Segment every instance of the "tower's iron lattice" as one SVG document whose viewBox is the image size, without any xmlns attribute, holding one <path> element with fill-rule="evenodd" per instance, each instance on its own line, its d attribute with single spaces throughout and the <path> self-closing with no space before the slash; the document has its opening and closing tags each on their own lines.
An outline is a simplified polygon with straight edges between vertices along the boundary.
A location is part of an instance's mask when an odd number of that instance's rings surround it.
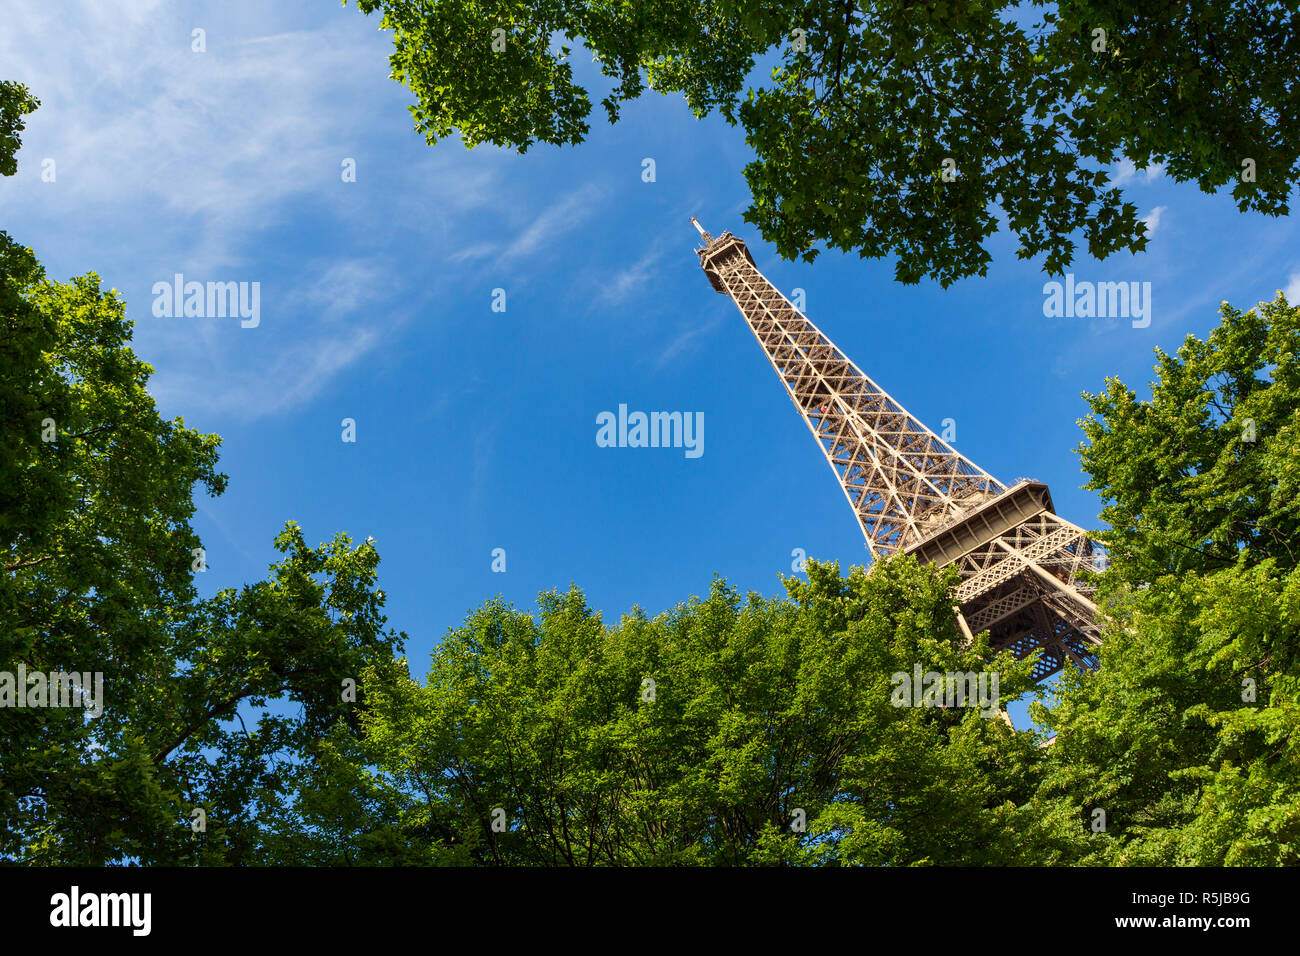
<svg viewBox="0 0 1300 956">
<path fill-rule="evenodd" d="M 745 243 L 727 231 L 714 239 L 692 218 L 705 243 L 696 253 L 714 289 L 733 299 L 829 463 L 858 520 L 873 558 L 904 552 L 936 565 L 956 564 L 962 579 L 955 592 L 958 625 L 966 637 L 988 628 L 994 649 L 1009 648 L 1021 658 L 1042 647 L 1035 676 L 1038 680 L 1060 671 L 1068 659 L 1082 667 L 1097 666 L 1096 648 L 1100 640 L 1092 587 L 1079 579 L 1080 570 L 1098 570 L 1098 553 L 1084 531 L 1055 514 L 1047 486 L 1027 479 L 1009 488 L 959 453 L 909 413 L 857 367 L 757 269 Z"/>
</svg>

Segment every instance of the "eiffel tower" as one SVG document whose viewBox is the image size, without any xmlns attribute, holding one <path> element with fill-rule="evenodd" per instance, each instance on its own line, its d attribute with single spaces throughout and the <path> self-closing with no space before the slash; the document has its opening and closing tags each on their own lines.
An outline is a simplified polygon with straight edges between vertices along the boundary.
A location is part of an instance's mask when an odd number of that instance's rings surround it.
<svg viewBox="0 0 1300 956">
<path fill-rule="evenodd" d="M 1008 487 L 960 454 L 909 413 L 855 365 L 757 269 L 745 243 L 727 231 L 714 239 L 691 217 L 705 244 L 696 252 L 713 288 L 735 302 L 834 472 L 856 516 L 873 559 L 902 552 L 934 565 L 956 564 L 962 577 L 954 593 L 958 626 L 968 642 L 974 632 L 989 630 L 993 649 L 1010 648 L 1020 659 L 1041 648 L 1034 676 L 1037 681 L 1059 672 L 1069 660 L 1079 667 L 1096 667 L 1100 635 L 1092 596 L 1096 589 L 1080 579 L 1081 570 L 1100 570 L 1099 555 L 1085 531 L 1056 515 L 1047 485 L 1026 479 Z"/>
</svg>

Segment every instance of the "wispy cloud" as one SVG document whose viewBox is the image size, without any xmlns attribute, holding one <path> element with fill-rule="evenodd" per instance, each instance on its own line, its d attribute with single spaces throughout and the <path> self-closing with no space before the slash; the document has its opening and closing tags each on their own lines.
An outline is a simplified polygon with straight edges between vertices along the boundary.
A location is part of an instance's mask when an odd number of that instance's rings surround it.
<svg viewBox="0 0 1300 956">
<path fill-rule="evenodd" d="M 1283 291 L 1288 303 L 1293 306 L 1300 305 L 1300 272 L 1290 274 L 1288 283 Z"/>
<path fill-rule="evenodd" d="M 379 260 L 345 259 L 337 261 L 322 261 L 319 265 L 320 272 L 317 277 L 296 291 L 301 296 L 302 306 L 327 319 L 335 319 L 355 313 L 362 305 L 373 302 L 389 277 Z"/>
<path fill-rule="evenodd" d="M 0 182 L 7 229 L 35 246 L 57 275 L 94 269 L 128 294 L 128 314 L 136 318 L 135 350 L 158 369 L 150 387 L 166 414 L 212 412 L 244 420 L 285 412 L 316 397 L 339 373 L 397 334 L 410 308 L 391 308 L 405 284 L 401 265 L 383 251 L 385 237 L 364 233 L 361 225 L 415 206 L 427 232 L 427 260 L 441 266 L 454 246 L 458 223 L 497 198 L 498 153 L 422 147 L 382 192 L 342 181 L 342 160 L 356 159 L 359 183 L 379 175 L 376 139 L 407 131 L 402 109 L 375 110 L 401 96 L 381 68 L 391 50 L 389 38 L 351 16 L 328 19 L 320 29 L 286 31 L 274 11 L 216 8 L 198 21 L 206 30 L 206 52 L 191 50 L 192 15 L 162 3 L 84 3 L 53 8 L 33 4 L 8 10 L 0 46 L 5 78 L 25 81 L 42 101 L 23 137 L 19 176 Z M 195 280 L 260 282 L 262 322 L 255 330 L 212 319 L 154 319 L 145 292 L 178 271 Z M 299 218 L 304 207 L 314 210 L 312 241 L 267 239 Z M 56 162 L 56 181 L 41 183 L 41 159 Z M 516 256 L 541 242 L 537 233 L 521 237 Z"/>
<path fill-rule="evenodd" d="M 1158 163 L 1144 169 L 1140 170 L 1127 158 L 1123 158 L 1117 164 L 1110 181 L 1112 186 L 1122 186 L 1134 181 L 1140 175 L 1143 182 L 1149 184 L 1163 176 L 1164 170 L 1164 164 Z"/>
<path fill-rule="evenodd" d="M 680 358 L 697 350 L 705 338 L 719 328 L 722 322 L 721 317 L 716 317 L 703 325 L 698 325 L 682 330 L 660 353 L 655 363 L 655 369 L 662 369 Z"/>
<path fill-rule="evenodd" d="M 392 308 L 393 288 L 385 268 L 373 261 L 322 262 L 299 282 L 271 298 L 272 306 L 261 327 L 245 330 L 219 319 L 155 320 L 155 338 L 161 338 L 170 360 L 156 372 L 149 389 L 165 410 L 180 408 L 218 413 L 246 421 L 286 412 L 317 397 L 339 373 L 397 335 L 409 316 Z M 147 319 L 139 327 L 150 331 Z"/>
<path fill-rule="evenodd" d="M 42 203 L 146 207 L 174 234 L 191 240 L 205 258 L 234 259 L 230 249 L 244 234 L 274 225 L 292 199 L 336 185 L 349 123 L 363 117 L 351 86 L 357 62 L 384 55 L 362 30 L 363 43 L 329 29 L 241 39 L 211 31 L 207 53 L 190 50 L 188 28 L 179 12 L 160 8 L 153 22 L 102 14 L 97 4 L 83 4 L 75 15 L 29 7 L 12 10 L 0 51 L 8 75 L 28 83 L 45 104 L 29 121 L 19 178 L 38 176 L 37 156 L 55 159 L 58 180 L 37 193 L 15 187 L 11 201 L 33 200 Z M 54 58 L 35 54 L 54 47 L 77 51 L 76 57 Z M 78 24 L 77 37 L 62 36 L 69 23 Z"/>
<path fill-rule="evenodd" d="M 640 291 L 653 279 L 656 273 L 655 267 L 662 261 L 669 247 L 669 243 L 660 236 L 641 257 L 631 264 L 616 269 L 602 279 L 602 284 L 596 299 L 601 305 L 612 306 L 621 304 Z"/>
<path fill-rule="evenodd" d="M 1150 236 L 1154 235 L 1160 225 L 1163 213 L 1166 211 L 1167 207 L 1163 205 L 1154 207 L 1141 221 L 1146 225 L 1146 234 Z"/>
<path fill-rule="evenodd" d="M 463 248 L 451 254 L 448 261 L 455 263 L 485 259 L 491 257 L 499 248 L 499 244 L 484 242 Z"/>
<path fill-rule="evenodd" d="M 508 245 L 502 258 L 504 262 L 509 262 L 532 255 L 545 243 L 575 228 L 590 217 L 607 190 L 595 184 L 587 184 L 568 194 L 545 210 Z"/>
<path fill-rule="evenodd" d="M 479 242 L 452 253 L 448 260 L 454 263 L 491 260 L 494 268 L 508 267 L 535 256 L 558 237 L 568 233 L 590 219 L 607 193 L 607 189 L 595 183 L 587 183 L 560 197 L 531 218 L 516 234 L 513 239 L 503 242 Z"/>
</svg>

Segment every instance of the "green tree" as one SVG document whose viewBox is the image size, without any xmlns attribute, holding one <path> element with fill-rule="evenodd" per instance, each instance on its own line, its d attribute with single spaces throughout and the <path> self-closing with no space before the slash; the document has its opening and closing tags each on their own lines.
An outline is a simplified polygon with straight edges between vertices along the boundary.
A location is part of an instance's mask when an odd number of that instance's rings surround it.
<svg viewBox="0 0 1300 956">
<path fill-rule="evenodd" d="M 275 542 L 283 557 L 267 580 L 199 600 L 193 581 L 203 546 L 191 527 L 195 488 L 216 496 L 227 483 L 217 469 L 218 438 L 160 418 L 146 387 L 152 370 L 133 354 L 123 301 L 92 274 L 64 283 L 48 280 L 32 251 L 0 236 L 0 671 L 103 673 L 103 714 L 88 720 L 85 709 L 0 706 L 0 859 L 51 864 L 101 864 L 133 859 L 148 863 L 263 861 L 272 850 L 262 815 L 278 821 L 317 745 L 354 718 L 365 691 L 345 701 L 342 686 L 377 658 L 391 659 L 401 637 L 383 629 L 383 593 L 376 588 L 377 552 L 369 541 L 355 547 L 343 536 L 313 550 L 291 523 Z M 36 105 L 25 89 L 0 85 L 0 165 L 11 170 L 22 114 Z M 190 829 L 195 809 L 206 814 L 204 833 Z"/>
<path fill-rule="evenodd" d="M 427 682 L 381 680 L 362 717 L 365 758 L 379 770 L 387 801 L 405 801 L 399 828 L 420 844 L 427 862 L 526 865 L 977 863 L 1075 851 L 1053 847 L 1061 828 L 1048 825 L 1023 838 L 1023 805 L 1032 794 L 1041 753 L 1030 733 L 1016 733 L 991 710 L 894 705 L 895 673 L 997 671 L 1002 703 L 1030 687 L 1029 663 L 989 654 L 986 641 L 962 648 L 948 592 L 953 576 L 902 558 L 842 578 L 836 565 L 809 564 L 807 582 L 787 580 L 788 600 L 743 597 L 718 580 L 707 595 L 650 620 L 638 611 L 607 627 L 577 589 L 542 594 L 535 616 L 494 600 L 475 612 L 436 648 Z"/>
<path fill-rule="evenodd" d="M 25 127 L 24 117 L 32 112 L 39 106 L 39 102 L 25 85 L 10 81 L 0 81 L 0 175 L 13 176 L 16 172 L 16 154 L 20 144 L 20 135 Z"/>
<path fill-rule="evenodd" d="M 1037 804 L 1090 825 L 1098 809 L 1106 813 L 1106 836 L 1085 859 L 1095 862 L 1177 865 L 1271 865 L 1300 863 L 1300 573 L 1296 558 L 1300 479 L 1300 311 L 1280 297 L 1244 313 L 1224 304 L 1221 323 L 1204 342 L 1190 336 L 1174 356 L 1159 352 L 1151 398 L 1145 401 L 1114 379 L 1102 394 L 1086 396 L 1093 412 L 1084 420 L 1083 464 L 1108 503 L 1102 515 L 1112 528 L 1098 535 L 1110 548 L 1112 567 L 1101 579 L 1100 595 L 1111 616 L 1097 674 L 1067 674 L 1056 706 L 1039 714 L 1058 734 Z"/>
<path fill-rule="evenodd" d="M 585 45 L 612 87 L 600 101 L 612 123 L 623 105 L 649 90 L 682 94 L 697 116 L 714 111 L 743 127 L 756 158 L 744 169 L 753 200 L 745 216 L 783 256 L 811 259 L 825 246 L 871 257 L 896 256 L 896 278 L 907 283 L 929 275 L 944 283 L 986 271 L 999 210 L 1025 258 L 1042 256 L 1046 271 L 1060 274 L 1073 260 L 1078 240 L 1096 257 L 1144 249 L 1146 234 L 1135 207 L 1109 179 L 1108 166 L 1124 156 L 1140 167 L 1162 162 L 1170 177 L 1213 191 L 1229 185 L 1240 209 L 1287 214 L 1289 193 L 1300 172 L 1300 123 L 1294 65 L 1300 54 L 1300 28 L 1295 0 L 1241 4 L 1188 0 L 1155 6 L 1112 0 L 916 4 L 903 0 L 860 3 L 825 0 L 661 0 L 630 4 L 600 2 L 356 0 L 362 13 L 382 12 L 381 25 L 393 34 L 392 76 L 414 94 L 414 126 L 431 144 L 456 132 L 470 148 L 484 142 L 525 151 L 536 144 L 578 144 L 589 132 L 590 95 L 573 77 L 573 44 Z M 769 81 L 745 88 L 758 63 L 773 64 Z"/>
<path fill-rule="evenodd" d="M 190 525 L 195 487 L 219 494 L 227 479 L 216 471 L 218 438 L 160 418 L 146 389 L 150 369 L 132 354 L 122 300 L 91 275 L 64 284 L 47 280 L 31 252 L 4 237 L 0 249 L 0 329 L 0 436 L 5 448 L 0 468 L 0 671 L 103 673 L 105 714 L 87 721 L 82 710 L 0 708 L 0 854 L 33 862 L 94 864 L 122 859 L 253 862 L 259 859 L 260 805 L 278 801 L 291 778 L 289 771 L 338 720 L 354 719 L 355 704 L 342 700 L 342 680 L 357 678 L 375 655 L 390 657 L 401 639 L 383 629 L 382 594 L 376 587 L 377 552 L 369 541 L 353 548 L 345 536 L 313 550 L 291 524 L 275 543 L 284 556 L 269 580 L 198 599 L 193 581 L 203 547 Z M 207 814 L 207 834 L 195 838 L 188 825 L 196 807 Z M 242 726 L 249 709 L 262 712 L 254 729 Z M 296 704 L 297 717 L 278 713 Z"/>
</svg>

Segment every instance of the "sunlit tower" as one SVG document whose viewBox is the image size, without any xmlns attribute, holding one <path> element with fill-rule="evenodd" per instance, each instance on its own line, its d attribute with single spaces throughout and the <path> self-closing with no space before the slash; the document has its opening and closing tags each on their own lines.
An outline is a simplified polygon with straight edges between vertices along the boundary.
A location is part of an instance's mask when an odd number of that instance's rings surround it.
<svg viewBox="0 0 1300 956">
<path fill-rule="evenodd" d="M 726 231 L 714 239 L 692 218 L 705 243 L 697 256 L 715 290 L 732 298 L 829 463 L 858 521 L 873 559 L 903 552 L 930 564 L 957 566 L 962 578 L 954 593 L 958 626 L 966 637 L 987 628 L 994 649 L 1009 648 L 1020 658 L 1042 647 L 1035 676 L 1038 680 L 1058 672 L 1068 660 L 1082 667 L 1095 667 L 1100 639 L 1092 586 L 1079 579 L 1081 570 L 1099 570 L 1099 554 L 1083 530 L 1056 515 L 1047 485 L 1025 479 L 1009 488 L 964 457 L 913 416 L 869 378 L 759 272 L 744 242 Z"/>
</svg>

